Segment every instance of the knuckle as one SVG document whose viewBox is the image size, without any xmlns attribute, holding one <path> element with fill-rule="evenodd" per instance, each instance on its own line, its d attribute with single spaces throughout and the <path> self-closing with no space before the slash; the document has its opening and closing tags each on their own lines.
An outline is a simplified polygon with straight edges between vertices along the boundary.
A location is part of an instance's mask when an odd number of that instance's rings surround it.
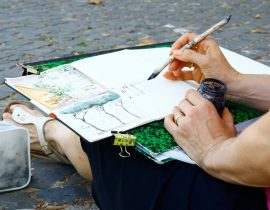
<svg viewBox="0 0 270 210">
<path fill-rule="evenodd" d="M 218 48 L 219 46 L 219 44 L 215 41 L 212 39 L 210 41 L 210 45 L 212 45 L 212 47 Z"/>
<path fill-rule="evenodd" d="M 181 130 L 184 132 L 188 132 L 188 129 L 189 131 L 191 124 L 192 126 L 192 118 L 189 117 L 191 116 L 187 117 L 186 118 L 186 119 L 182 121 L 181 126 Z"/>
<path fill-rule="evenodd" d="M 188 32 L 183 35 L 187 37 L 188 37 L 192 35 L 192 34 Z"/>
<path fill-rule="evenodd" d="M 196 37 L 199 36 L 193 33 L 188 32 L 184 34 L 184 36 L 194 38 L 192 37 Z"/>
<path fill-rule="evenodd" d="M 192 109 L 188 114 L 187 122 L 188 121 L 187 123 L 192 123 L 190 122 L 197 118 L 198 114 L 198 110 L 196 109 Z"/>
<path fill-rule="evenodd" d="M 179 102 L 178 107 L 179 108 L 181 109 L 183 105 L 183 103 L 184 103 L 186 99 L 183 99 Z"/>
<path fill-rule="evenodd" d="M 194 54 L 192 50 L 184 50 L 183 53 L 184 56 L 187 57 L 192 57 L 193 53 Z"/>
<path fill-rule="evenodd" d="M 185 97 L 187 98 L 195 93 L 196 91 L 192 89 L 190 89 L 186 91 L 186 93 Z"/>
<path fill-rule="evenodd" d="M 210 110 L 214 109 L 214 105 L 209 101 L 206 99 L 204 100 L 203 101 L 201 105 L 202 107 L 205 111 L 212 111 Z"/>
<path fill-rule="evenodd" d="M 201 61 L 201 67 L 204 67 L 209 65 L 210 64 L 210 60 L 211 60 L 208 56 L 204 56 L 202 60 Z"/>
</svg>

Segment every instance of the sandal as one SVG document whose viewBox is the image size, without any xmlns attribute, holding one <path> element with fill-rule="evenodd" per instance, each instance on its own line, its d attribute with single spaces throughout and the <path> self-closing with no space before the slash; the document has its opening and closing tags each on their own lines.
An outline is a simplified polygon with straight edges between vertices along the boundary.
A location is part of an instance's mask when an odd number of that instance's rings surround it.
<svg viewBox="0 0 270 210">
<path fill-rule="evenodd" d="M 69 160 L 64 156 L 61 154 L 45 140 L 44 133 L 44 125 L 49 121 L 54 119 L 49 117 L 43 116 L 34 116 L 20 107 L 15 107 L 12 113 L 12 118 L 16 123 L 21 124 L 34 124 L 36 128 L 39 142 L 42 150 L 43 150 L 44 154 L 40 154 L 40 152 L 32 151 L 31 152 L 33 156 L 44 157 L 46 157 L 60 163 L 71 164 Z M 10 112 L 10 106 L 16 104 L 22 104 L 32 109 L 31 105 L 30 107 L 26 102 L 13 102 L 8 105 L 4 111 L 5 112 Z"/>
</svg>

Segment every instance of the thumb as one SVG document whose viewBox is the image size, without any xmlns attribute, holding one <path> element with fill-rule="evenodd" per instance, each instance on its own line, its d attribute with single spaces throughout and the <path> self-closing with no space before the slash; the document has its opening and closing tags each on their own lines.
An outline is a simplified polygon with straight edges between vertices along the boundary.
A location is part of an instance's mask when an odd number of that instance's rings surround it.
<svg viewBox="0 0 270 210">
<path fill-rule="evenodd" d="M 229 111 L 227 107 L 225 107 L 222 114 L 222 118 L 226 125 L 230 126 L 234 126 L 234 121 L 233 116 L 230 111 Z"/>
<path fill-rule="evenodd" d="M 173 53 L 174 58 L 178 60 L 188 62 L 197 64 L 199 67 L 201 64 L 204 60 L 204 55 L 201 54 L 196 52 L 195 51 L 190 49 L 185 49 L 187 50 L 174 50 Z"/>
<path fill-rule="evenodd" d="M 231 113 L 228 109 L 229 108 L 225 107 L 222 114 L 222 119 L 227 123 L 234 123 L 234 121 L 233 117 Z"/>
</svg>

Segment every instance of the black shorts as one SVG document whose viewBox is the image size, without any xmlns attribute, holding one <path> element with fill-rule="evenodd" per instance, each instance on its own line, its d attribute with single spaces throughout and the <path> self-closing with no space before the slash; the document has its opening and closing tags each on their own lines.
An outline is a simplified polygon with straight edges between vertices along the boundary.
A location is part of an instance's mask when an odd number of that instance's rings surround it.
<svg viewBox="0 0 270 210">
<path fill-rule="evenodd" d="M 92 143 L 81 140 L 82 145 L 89 158 L 93 175 L 93 181 L 92 186 L 94 199 L 101 210 L 267 210 L 266 197 L 263 189 L 229 184 L 212 177 L 195 165 L 188 164 L 178 161 L 174 161 L 161 165 L 156 163 L 139 153 L 133 148 L 127 148 L 131 155 L 127 158 L 119 157 L 120 148 L 112 145 L 111 140 L 107 139 Z"/>
</svg>

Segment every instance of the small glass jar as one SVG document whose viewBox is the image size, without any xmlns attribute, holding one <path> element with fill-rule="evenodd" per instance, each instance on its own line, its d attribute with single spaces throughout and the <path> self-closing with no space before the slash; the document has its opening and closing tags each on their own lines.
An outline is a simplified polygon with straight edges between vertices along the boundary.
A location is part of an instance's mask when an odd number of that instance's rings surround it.
<svg viewBox="0 0 270 210">
<path fill-rule="evenodd" d="M 205 98 L 211 102 L 213 103 L 213 104 L 216 108 L 219 114 L 221 115 L 225 106 L 225 94 L 227 90 L 226 84 L 219 80 L 211 78 L 206 78 L 201 82 L 199 87 L 197 91 Z"/>
</svg>

